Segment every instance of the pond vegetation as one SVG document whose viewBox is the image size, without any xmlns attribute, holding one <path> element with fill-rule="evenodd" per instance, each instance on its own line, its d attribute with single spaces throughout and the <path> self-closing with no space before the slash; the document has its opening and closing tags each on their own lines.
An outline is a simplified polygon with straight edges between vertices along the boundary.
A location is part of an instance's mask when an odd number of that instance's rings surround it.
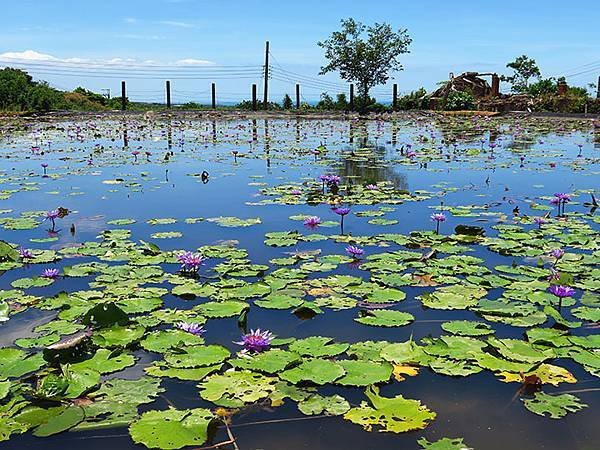
<svg viewBox="0 0 600 450">
<path fill-rule="evenodd" d="M 600 439 L 596 424 L 600 369 L 600 282 L 597 201 L 600 137 L 588 121 L 510 117 L 449 117 L 404 113 L 385 121 L 191 116 L 67 118 L 43 121 L 17 119 L 3 124 L 0 145 L 0 434 L 5 449 L 36 445 L 132 448 L 263 448 L 267 449 L 404 448 L 441 449 L 592 448 Z"/>
</svg>

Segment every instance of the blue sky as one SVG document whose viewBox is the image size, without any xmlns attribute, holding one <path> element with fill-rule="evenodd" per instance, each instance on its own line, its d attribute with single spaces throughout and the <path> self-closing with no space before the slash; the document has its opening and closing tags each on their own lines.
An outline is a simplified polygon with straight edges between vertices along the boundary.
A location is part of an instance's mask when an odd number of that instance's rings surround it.
<svg viewBox="0 0 600 450">
<path fill-rule="evenodd" d="M 274 65 L 303 76 L 318 77 L 319 68 L 323 61 L 322 50 L 315 44 L 338 27 L 340 19 L 350 17 L 368 23 L 386 21 L 396 28 L 407 28 L 412 39 L 411 52 L 402 58 L 406 70 L 394 75 L 402 93 L 422 86 L 430 90 L 450 72 L 459 73 L 466 70 L 506 72 L 505 63 L 524 53 L 536 59 L 544 76 L 576 75 L 568 79 L 570 83 L 583 86 L 598 79 L 600 68 L 600 2 L 591 0 L 566 2 L 540 1 L 383 1 L 327 1 L 215 0 L 122 0 L 84 1 L 0 0 L 4 4 L 0 40 L 0 57 L 16 57 L 40 64 L 76 66 L 79 62 L 84 69 L 76 76 L 68 76 L 36 66 L 32 73 L 58 87 L 71 89 L 79 84 L 95 90 L 110 88 L 116 93 L 121 77 L 85 76 L 107 61 L 115 65 L 188 67 L 194 74 L 211 65 L 259 66 L 263 63 L 264 41 L 270 40 Z M 210 80 L 173 79 L 175 101 L 191 99 L 207 101 Z M 132 98 L 161 100 L 164 81 L 157 79 L 128 79 L 128 85 Z M 250 84 L 261 79 L 222 79 L 216 78 L 219 100 L 238 99 L 250 91 Z M 272 80 L 273 100 L 279 100 L 285 91 L 292 94 L 295 75 L 289 75 L 289 81 Z M 304 99 L 315 99 L 323 89 L 304 86 Z M 375 91 L 383 101 L 392 89 L 381 87 Z M 341 82 L 335 75 L 320 78 L 331 83 Z"/>
</svg>

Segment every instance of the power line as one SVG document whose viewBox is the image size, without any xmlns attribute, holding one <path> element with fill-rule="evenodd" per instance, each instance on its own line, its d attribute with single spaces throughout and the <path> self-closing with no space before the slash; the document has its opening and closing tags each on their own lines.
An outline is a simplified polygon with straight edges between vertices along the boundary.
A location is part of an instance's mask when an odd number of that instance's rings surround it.
<svg viewBox="0 0 600 450">
<path fill-rule="evenodd" d="M 109 62 L 98 63 L 88 62 L 36 61 L 7 58 L 0 58 L 0 63 L 5 64 L 44 66 L 45 67 L 84 68 L 103 69 L 101 68 L 125 70 L 143 70 L 143 71 L 171 69 L 184 70 L 203 70 L 226 69 L 261 69 L 262 65 L 173 65 L 175 64 L 167 65 L 137 64 L 130 65 L 128 64 L 113 64 Z"/>
</svg>

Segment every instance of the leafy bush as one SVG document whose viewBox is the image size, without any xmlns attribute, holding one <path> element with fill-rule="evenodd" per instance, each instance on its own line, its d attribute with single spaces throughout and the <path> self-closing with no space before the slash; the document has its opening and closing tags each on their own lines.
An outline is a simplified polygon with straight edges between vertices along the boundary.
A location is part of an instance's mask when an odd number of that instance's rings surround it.
<svg viewBox="0 0 600 450">
<path fill-rule="evenodd" d="M 525 92 L 534 97 L 537 97 L 544 94 L 554 94 L 557 92 L 557 88 L 556 81 L 552 78 L 548 78 L 546 79 L 542 79 L 537 82 L 530 84 Z"/>
<path fill-rule="evenodd" d="M 282 102 L 282 106 L 284 110 L 289 110 L 293 108 L 293 102 L 291 98 L 288 94 L 285 94 L 285 95 Z"/>
<path fill-rule="evenodd" d="M 402 96 L 398 98 L 397 103 L 396 109 L 399 110 L 428 109 L 429 99 L 427 92 L 424 88 L 420 88 L 419 90 L 413 91 L 406 95 Z"/>
<path fill-rule="evenodd" d="M 448 111 L 471 110 L 475 109 L 475 98 L 471 93 L 462 91 L 452 91 L 447 97 L 443 105 L 443 109 Z"/>
</svg>

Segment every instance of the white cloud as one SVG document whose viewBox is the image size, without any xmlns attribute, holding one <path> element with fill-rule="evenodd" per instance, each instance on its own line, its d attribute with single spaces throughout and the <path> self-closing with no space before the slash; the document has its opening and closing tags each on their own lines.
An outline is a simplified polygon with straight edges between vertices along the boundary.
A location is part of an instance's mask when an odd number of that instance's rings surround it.
<svg viewBox="0 0 600 450">
<path fill-rule="evenodd" d="M 176 65 L 213 65 L 214 63 L 210 61 L 206 60 L 202 60 L 191 58 L 185 58 L 187 59 L 182 59 L 175 62 Z"/>
<path fill-rule="evenodd" d="M 40 53 L 32 50 L 27 50 L 22 52 L 7 52 L 0 54 L 0 58 L 5 59 L 23 60 L 32 61 L 55 61 L 58 59 L 51 55 L 47 54 Z"/>
<path fill-rule="evenodd" d="M 26 50 L 21 52 L 10 52 L 0 53 L 0 66 L 6 65 L 11 63 L 26 66 L 27 64 L 38 65 L 46 65 L 49 67 L 65 67 L 98 68 L 110 66 L 113 67 L 130 67 L 137 68 L 157 66 L 198 66 L 215 65 L 212 61 L 194 58 L 186 58 L 178 60 L 174 62 L 171 61 L 163 62 L 151 59 L 142 59 L 116 57 L 105 59 L 93 59 L 77 57 L 63 58 L 59 58 L 52 55 L 31 50 Z"/>
<path fill-rule="evenodd" d="M 125 23 L 134 24 L 139 22 L 139 20 L 135 18 L 129 17 L 127 18 L 125 18 L 124 21 Z"/>
<path fill-rule="evenodd" d="M 160 21 L 157 23 L 164 25 L 175 27 L 184 28 L 193 28 L 196 26 L 194 25 L 186 22 L 169 20 L 164 20 L 166 21 Z"/>
</svg>

